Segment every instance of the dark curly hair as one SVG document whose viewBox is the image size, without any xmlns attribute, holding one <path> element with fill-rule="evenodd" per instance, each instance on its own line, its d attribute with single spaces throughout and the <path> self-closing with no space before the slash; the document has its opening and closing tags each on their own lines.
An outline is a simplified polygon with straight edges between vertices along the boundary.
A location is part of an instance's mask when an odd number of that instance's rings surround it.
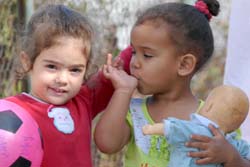
<svg viewBox="0 0 250 167">
<path fill-rule="evenodd" d="M 214 41 L 212 32 L 211 28 L 209 24 L 209 20 L 206 14 L 199 10 L 194 6 L 182 3 L 163 3 L 149 8 L 140 14 L 134 26 L 142 24 L 147 21 L 151 21 L 157 23 L 165 23 L 167 27 L 166 28 L 170 33 L 170 37 L 172 41 L 176 44 L 176 49 L 180 52 L 185 54 L 190 53 L 197 57 L 197 63 L 195 69 L 197 71 L 205 64 L 212 55 L 214 50 Z M 220 6 L 217 0 L 200 0 L 204 2 L 209 12 L 213 16 L 218 16 Z"/>
</svg>

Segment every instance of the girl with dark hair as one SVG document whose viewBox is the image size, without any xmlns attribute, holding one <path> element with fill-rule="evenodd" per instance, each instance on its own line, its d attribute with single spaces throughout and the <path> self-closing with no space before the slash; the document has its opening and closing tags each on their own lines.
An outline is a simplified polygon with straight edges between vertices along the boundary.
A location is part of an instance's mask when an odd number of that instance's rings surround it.
<svg viewBox="0 0 250 167">
<path fill-rule="evenodd" d="M 198 0 L 194 6 L 181 3 L 165 3 L 154 6 L 143 12 L 138 18 L 132 29 L 131 36 L 131 47 L 121 53 L 121 57 L 131 57 L 130 68 L 131 75 L 137 78 L 138 82 L 137 88 L 140 93 L 148 96 L 143 99 L 137 99 L 127 100 L 127 96 L 123 95 L 123 105 L 119 102 L 122 98 L 112 98 L 96 127 L 95 136 L 95 141 L 101 151 L 108 153 L 113 153 L 119 151 L 126 145 L 125 162 L 125 167 L 165 167 L 169 160 L 169 151 L 170 147 L 164 137 L 155 135 L 151 136 L 144 136 L 142 132 L 142 127 L 146 124 L 151 124 L 160 122 L 169 117 L 173 117 L 185 120 L 189 120 L 191 114 L 196 112 L 204 104 L 194 96 L 191 89 L 191 80 L 195 73 L 202 68 L 207 61 L 211 58 L 214 48 L 214 41 L 212 31 L 208 22 L 218 14 L 220 5 L 217 0 Z M 196 164 L 222 163 L 225 166 L 229 167 L 236 166 L 249 166 L 250 162 L 241 158 L 239 154 L 224 138 L 215 128 L 211 128 L 214 138 L 203 136 L 193 135 L 192 138 L 197 140 L 186 145 L 197 148 L 202 151 L 196 152 L 192 152 L 187 155 L 197 158 Z"/>
</svg>

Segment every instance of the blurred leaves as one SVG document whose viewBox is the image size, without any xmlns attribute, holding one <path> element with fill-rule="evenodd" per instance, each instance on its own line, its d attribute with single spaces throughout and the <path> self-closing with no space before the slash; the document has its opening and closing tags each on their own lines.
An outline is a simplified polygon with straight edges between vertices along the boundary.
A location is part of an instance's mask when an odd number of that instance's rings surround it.
<svg viewBox="0 0 250 167">
<path fill-rule="evenodd" d="M 0 65 L 1 63 L 0 70 L 0 97 L 2 97 L 14 94 L 18 91 L 15 84 L 15 77 L 13 74 L 13 65 L 15 53 L 15 40 L 16 34 L 15 23 L 17 19 L 17 2 L 14 0 L 3 0 L 5 1 L 0 1 L 0 52 Z"/>
</svg>

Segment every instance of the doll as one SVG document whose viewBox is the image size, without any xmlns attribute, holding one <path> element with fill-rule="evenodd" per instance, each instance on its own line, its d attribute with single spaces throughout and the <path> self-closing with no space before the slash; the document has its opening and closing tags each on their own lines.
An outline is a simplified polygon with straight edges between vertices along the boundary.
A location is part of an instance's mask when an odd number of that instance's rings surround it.
<svg viewBox="0 0 250 167">
<path fill-rule="evenodd" d="M 222 85 L 215 88 L 211 91 L 206 100 L 203 106 L 199 109 L 197 113 L 192 114 L 190 120 L 182 120 L 174 118 L 169 118 L 164 120 L 163 123 L 156 123 L 151 125 L 147 125 L 143 126 L 142 130 L 144 135 L 164 135 L 167 139 L 170 149 L 170 159 L 169 166 L 199 166 L 195 164 L 195 159 L 187 156 L 188 151 L 196 151 L 192 148 L 185 147 L 185 143 L 190 139 L 191 134 L 199 134 L 208 136 L 212 138 L 212 134 L 209 129 L 207 125 L 211 124 L 220 129 L 223 134 L 224 134 L 226 139 L 237 149 L 242 156 L 249 160 L 250 156 L 250 147 L 245 141 L 236 139 L 236 133 L 232 132 L 239 128 L 241 124 L 245 119 L 248 113 L 249 106 L 249 102 L 248 98 L 244 92 L 240 89 L 236 87 L 226 85 Z M 217 166 L 214 164 L 204 165 L 207 166 Z"/>
</svg>

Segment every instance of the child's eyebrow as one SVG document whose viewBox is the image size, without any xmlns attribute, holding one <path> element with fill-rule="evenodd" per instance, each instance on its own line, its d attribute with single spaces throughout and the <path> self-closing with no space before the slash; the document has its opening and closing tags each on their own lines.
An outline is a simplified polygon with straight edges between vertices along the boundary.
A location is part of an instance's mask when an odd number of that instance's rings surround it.
<svg viewBox="0 0 250 167">
<path fill-rule="evenodd" d="M 70 65 L 69 68 L 84 68 L 87 66 L 84 64 L 72 64 L 74 65 Z M 50 60 L 45 60 L 47 59 L 43 60 L 44 61 L 42 62 L 55 64 L 60 65 L 64 65 L 61 63 L 56 61 Z"/>
<path fill-rule="evenodd" d="M 155 51 L 158 50 L 150 47 L 145 46 L 141 46 L 139 47 L 145 50 L 150 50 Z M 133 42 L 130 42 L 130 46 L 134 49 L 134 47 L 132 43 Z"/>
<path fill-rule="evenodd" d="M 71 68 L 85 68 L 86 66 L 87 65 L 79 64 L 75 64 L 77 65 L 68 66 Z"/>
<path fill-rule="evenodd" d="M 141 47 L 145 50 L 148 50 L 155 51 L 156 49 L 150 47 L 144 46 Z"/>
</svg>

